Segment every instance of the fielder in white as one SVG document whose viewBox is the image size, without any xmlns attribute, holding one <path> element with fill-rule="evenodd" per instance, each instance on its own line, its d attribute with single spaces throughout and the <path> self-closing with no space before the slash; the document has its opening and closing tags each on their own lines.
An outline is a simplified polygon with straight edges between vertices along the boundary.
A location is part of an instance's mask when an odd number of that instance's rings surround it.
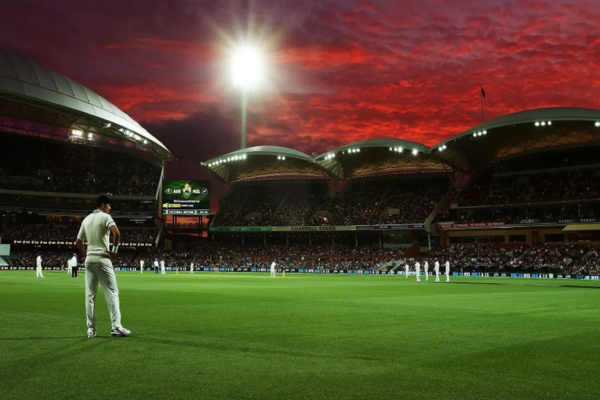
<svg viewBox="0 0 600 400">
<path fill-rule="evenodd" d="M 436 276 L 435 282 L 439 282 L 439 271 L 440 265 L 438 260 L 436 260 L 434 265 L 434 269 Z"/>
<path fill-rule="evenodd" d="M 445 266 L 446 283 L 447 282 L 451 281 L 450 280 L 449 276 L 450 272 L 450 265 L 449 261 L 446 261 Z"/>
<path fill-rule="evenodd" d="M 426 278 L 425 280 L 428 281 L 428 274 L 429 266 L 428 261 L 425 261 L 424 264 L 424 270 Z"/>
<path fill-rule="evenodd" d="M 164 260 L 161 260 L 160 263 L 161 274 L 164 275 L 165 275 L 166 271 L 165 273 L 165 264 Z"/>
<path fill-rule="evenodd" d="M 38 256 L 36 260 L 36 278 L 44 278 L 44 277 L 42 273 L 42 260 L 41 256 L 38 255 Z"/>
<path fill-rule="evenodd" d="M 277 262 L 273 261 L 270 267 L 270 277 L 276 278 L 276 270 L 275 272 L 276 263 Z"/>
<path fill-rule="evenodd" d="M 194 264 L 193 261 L 190 265 L 190 274 L 194 274 Z"/>
<path fill-rule="evenodd" d="M 67 270 L 68 274 L 72 274 L 71 264 L 71 260 L 69 258 L 67 261 Z"/>
<path fill-rule="evenodd" d="M 159 274 L 159 264 L 157 260 L 155 258 L 154 265 L 154 270 L 155 274 Z"/>
<path fill-rule="evenodd" d="M 111 207 L 111 202 L 108 196 L 102 195 L 97 198 L 97 209 L 83 220 L 77 239 L 76 244 L 81 254 L 85 259 L 85 286 L 86 302 L 87 334 L 88 338 L 96 338 L 95 299 L 99 283 L 102 285 L 109 311 L 112 326 L 111 335 L 116 336 L 129 336 L 131 332 L 121 325 L 121 318 L 119 296 L 116 278 L 112 263 L 117 254 L 120 237 L 120 233 L 113 219 L 109 214 Z M 113 249 L 109 252 L 109 240 L 110 232 L 113 232 Z M 88 242 L 87 251 L 83 242 Z"/>
<path fill-rule="evenodd" d="M 410 267 L 408 263 L 409 262 L 405 262 L 405 273 L 407 280 L 409 276 L 409 271 Z"/>
<path fill-rule="evenodd" d="M 416 281 L 419 282 L 420 282 L 420 263 L 417 261 L 415 264 L 416 277 Z"/>
<path fill-rule="evenodd" d="M 143 274 L 144 266 L 144 260 L 140 260 L 140 274 Z"/>
<path fill-rule="evenodd" d="M 75 254 L 74 254 L 70 261 L 71 268 L 71 272 L 72 278 L 77 278 L 78 280 L 78 267 L 77 258 Z"/>
</svg>

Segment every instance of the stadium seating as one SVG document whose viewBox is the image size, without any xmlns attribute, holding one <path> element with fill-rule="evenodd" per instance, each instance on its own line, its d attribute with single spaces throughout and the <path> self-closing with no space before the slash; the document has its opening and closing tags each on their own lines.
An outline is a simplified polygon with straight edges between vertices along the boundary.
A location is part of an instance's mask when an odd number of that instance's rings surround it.
<svg viewBox="0 0 600 400">
<path fill-rule="evenodd" d="M 124 153 L 109 151 L 104 149 L 72 143 L 41 139 L 20 135 L 2 133 L 2 146 L 0 146 L 0 188 L 9 189 L 77 193 L 110 193 L 114 195 L 155 196 L 160 178 L 160 168 L 140 159 L 135 158 Z"/>
</svg>

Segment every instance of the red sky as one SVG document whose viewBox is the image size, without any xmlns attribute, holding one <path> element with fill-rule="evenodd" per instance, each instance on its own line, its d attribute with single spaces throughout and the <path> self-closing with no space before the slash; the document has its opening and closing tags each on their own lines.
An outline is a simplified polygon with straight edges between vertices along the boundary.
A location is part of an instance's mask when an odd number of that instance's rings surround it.
<svg viewBox="0 0 600 400">
<path fill-rule="evenodd" d="M 354 141 L 377 137 L 397 137 L 432 145 L 480 122 L 479 84 L 486 88 L 485 120 L 524 109 L 553 106 L 599 107 L 600 72 L 600 3 L 596 0 L 515 1 L 491 0 L 450 2 L 439 0 L 278 1 L 108 0 L 103 1 L 55 0 L 51 1 L 23 0 L 4 3 L 0 15 L 0 46 L 59 71 L 109 99 L 164 142 L 180 160 L 172 169 L 177 177 L 192 178 L 197 174 L 198 162 L 239 148 L 240 96 L 227 74 L 229 49 L 246 32 L 266 47 L 269 69 L 267 85 L 249 95 L 248 145 L 282 145 L 317 154 Z"/>
</svg>

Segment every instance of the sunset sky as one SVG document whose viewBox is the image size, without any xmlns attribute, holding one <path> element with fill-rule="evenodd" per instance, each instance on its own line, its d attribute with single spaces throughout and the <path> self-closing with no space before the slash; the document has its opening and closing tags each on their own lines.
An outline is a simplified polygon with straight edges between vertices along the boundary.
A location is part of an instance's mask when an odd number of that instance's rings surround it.
<svg viewBox="0 0 600 400">
<path fill-rule="evenodd" d="M 240 94 L 228 73 L 231 48 L 247 36 L 264 48 L 269 69 L 265 84 L 251 93 L 248 126 L 248 146 L 268 144 L 292 147 L 310 154 L 322 152 L 355 141 L 376 137 L 396 137 L 432 145 L 480 122 L 480 83 L 486 88 L 485 120 L 525 109 L 552 106 L 600 107 L 600 2 L 596 0 L 515 1 L 487 0 L 453 2 L 438 0 L 279 1 L 109 0 L 101 1 L 55 0 L 51 1 L 21 0 L 3 2 L 0 18 L 0 46 L 56 70 L 99 93 L 121 108 L 167 145 L 179 160 L 172 168 L 171 177 L 194 178 L 200 161 L 240 148 Z"/>
</svg>

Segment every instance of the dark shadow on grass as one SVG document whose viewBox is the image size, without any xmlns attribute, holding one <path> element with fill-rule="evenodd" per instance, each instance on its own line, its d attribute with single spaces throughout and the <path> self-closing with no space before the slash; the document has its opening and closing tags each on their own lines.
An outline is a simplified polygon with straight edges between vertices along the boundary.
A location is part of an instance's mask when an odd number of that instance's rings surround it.
<svg viewBox="0 0 600 400">
<path fill-rule="evenodd" d="M 85 335 L 76 335 L 78 336 L 46 337 L 12 337 L 4 338 L 0 337 L 0 341 L 10 341 L 33 340 L 80 340 L 91 341 L 112 339 L 115 340 L 119 339 L 119 337 L 114 337 L 110 335 L 104 336 L 97 336 L 94 338 L 89 338 Z"/>
<path fill-rule="evenodd" d="M 207 343 L 187 341 L 180 341 L 163 338 L 159 340 L 154 338 L 148 339 L 141 337 L 131 339 L 133 340 L 147 342 L 152 344 L 184 346 L 213 350 L 239 352 L 259 354 L 264 354 L 283 355 L 297 357 L 303 357 L 321 359 L 353 360 L 370 361 L 383 361 L 379 358 L 366 356 L 360 357 L 355 356 L 351 357 L 338 356 L 329 354 L 299 351 L 290 351 L 262 348 L 254 348 L 239 346 L 226 346 Z"/>
</svg>

